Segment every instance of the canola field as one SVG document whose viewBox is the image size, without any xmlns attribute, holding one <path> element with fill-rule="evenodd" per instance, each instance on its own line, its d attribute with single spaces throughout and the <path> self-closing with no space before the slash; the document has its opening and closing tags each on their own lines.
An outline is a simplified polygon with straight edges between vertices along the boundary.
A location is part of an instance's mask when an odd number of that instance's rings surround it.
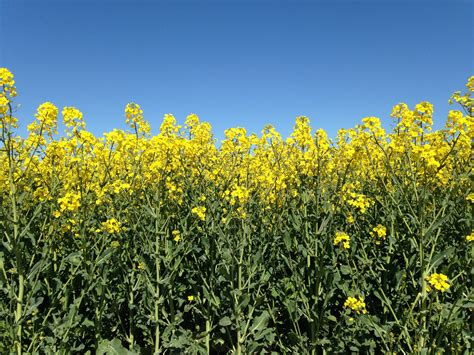
<svg viewBox="0 0 474 355">
<path fill-rule="evenodd" d="M 293 132 L 286 140 L 271 126 L 266 126 L 260 135 L 248 134 L 244 128 L 228 128 L 221 143 L 214 138 L 210 125 L 191 113 L 180 126 L 172 115 L 165 115 L 158 134 L 151 136 L 151 129 L 139 104 L 127 104 L 124 115 L 129 130 L 112 130 L 99 138 L 88 131 L 82 113 L 75 107 L 59 108 L 49 101 L 39 106 L 25 137 L 17 136 L 17 93 L 12 72 L 0 67 L 0 353 L 53 354 L 130 354 L 175 353 L 207 354 L 294 353 L 473 353 L 474 295 L 473 286 L 474 226 L 473 155 L 474 127 L 473 106 L 474 76 L 469 78 L 465 89 L 451 95 L 452 108 L 443 127 L 432 129 L 434 106 L 424 101 L 411 108 L 401 102 L 393 107 L 391 122 L 368 116 L 352 129 L 341 129 L 333 139 L 321 129 L 313 131 L 307 117 L 297 117 Z M 57 133 L 59 120 L 66 131 Z"/>
</svg>

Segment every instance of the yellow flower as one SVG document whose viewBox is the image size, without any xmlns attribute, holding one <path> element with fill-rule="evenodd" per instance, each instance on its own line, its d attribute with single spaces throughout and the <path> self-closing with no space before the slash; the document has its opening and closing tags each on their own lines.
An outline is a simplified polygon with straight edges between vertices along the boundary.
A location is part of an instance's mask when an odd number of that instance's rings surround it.
<svg viewBox="0 0 474 355">
<path fill-rule="evenodd" d="M 433 105 L 430 103 L 425 101 L 420 103 L 415 106 L 415 112 L 420 120 L 420 121 L 428 124 L 431 125 L 432 123 Z"/>
<path fill-rule="evenodd" d="M 430 287 L 434 287 L 437 290 L 443 292 L 450 288 L 449 280 L 447 276 L 443 274 L 438 273 L 434 273 L 426 277 L 426 281 L 427 281 Z"/>
<path fill-rule="evenodd" d="M 373 201 L 362 194 L 352 193 L 350 194 L 351 198 L 349 199 L 348 200 L 348 204 L 355 207 L 359 209 L 361 213 L 365 213 L 368 207 L 370 207 L 373 203 Z"/>
<path fill-rule="evenodd" d="M 142 261 L 138 263 L 137 268 L 140 270 L 145 270 L 145 263 Z"/>
<path fill-rule="evenodd" d="M 12 73 L 6 68 L 0 68 L 0 86 L 7 85 L 5 86 L 10 86 L 14 85 L 14 81 L 13 79 L 14 77 Z"/>
<path fill-rule="evenodd" d="M 2 95 L 1 97 L 0 95 L 0 106 L 7 106 L 9 102 L 9 100 L 7 99 L 8 98 Z"/>
<path fill-rule="evenodd" d="M 0 88 L 4 87 L 3 88 L 3 90 L 5 94 L 9 94 L 12 98 L 16 96 L 16 90 L 14 78 L 13 74 L 6 68 L 0 68 Z"/>
<path fill-rule="evenodd" d="M 199 207 L 195 207 L 190 211 L 194 214 L 197 215 L 200 220 L 204 221 L 206 218 L 206 208 L 202 206 L 197 206 Z"/>
<path fill-rule="evenodd" d="M 348 308 L 357 313 L 358 314 L 365 314 L 367 313 L 366 306 L 364 299 L 360 296 L 357 297 L 359 298 L 352 297 L 348 297 L 344 304 L 344 307 Z"/>
<path fill-rule="evenodd" d="M 102 222 L 102 231 L 106 232 L 110 234 L 115 234 L 120 232 L 121 228 L 121 223 L 117 220 L 115 218 L 111 218 L 104 222 Z"/>
<path fill-rule="evenodd" d="M 249 190 L 242 186 L 234 186 L 231 192 L 229 191 L 230 204 L 232 205 L 236 204 L 237 200 L 241 204 L 243 204 L 248 200 L 249 196 Z"/>
<path fill-rule="evenodd" d="M 342 242 L 342 245 L 344 249 L 349 249 L 350 247 L 350 237 L 346 233 L 338 231 L 335 236 L 333 243 L 333 245 L 340 245 Z"/>
<path fill-rule="evenodd" d="M 188 295 L 187 297 L 188 301 L 193 301 L 194 300 L 194 296 L 192 295 Z"/>
<path fill-rule="evenodd" d="M 467 87 L 469 91 L 474 92 L 474 76 L 471 76 L 468 80 L 467 85 L 466 83 L 466 87 Z"/>
<path fill-rule="evenodd" d="M 474 241 L 474 231 L 473 231 L 468 235 L 466 236 L 466 240 L 470 242 L 473 241 Z"/>
<path fill-rule="evenodd" d="M 387 234 L 387 230 L 386 227 L 380 224 L 377 225 L 377 226 L 373 228 L 371 234 L 374 239 L 376 244 L 380 244 L 381 240 L 383 240 L 385 239 Z"/>
<path fill-rule="evenodd" d="M 35 116 L 42 125 L 43 130 L 50 132 L 55 132 L 57 126 L 57 122 L 58 108 L 53 104 L 49 102 L 45 102 L 38 107 L 37 112 Z"/>
<path fill-rule="evenodd" d="M 150 124 L 143 118 L 143 111 L 138 104 L 134 103 L 128 103 L 125 109 L 126 123 L 137 133 L 141 133 L 148 136 L 151 130 Z"/>
<path fill-rule="evenodd" d="M 80 199 L 81 198 L 80 194 L 76 193 L 72 193 L 68 192 L 65 196 L 58 199 L 58 202 L 60 206 L 60 211 L 62 212 L 66 210 L 71 211 L 75 211 L 81 206 Z"/>
<path fill-rule="evenodd" d="M 173 239 L 175 242 L 179 242 L 181 238 L 181 234 L 178 230 L 174 230 L 172 231 Z"/>
<path fill-rule="evenodd" d="M 64 107 L 62 113 L 63 117 L 63 121 L 66 127 L 71 127 L 75 129 L 76 130 L 80 128 L 85 128 L 85 123 L 83 120 L 83 116 L 82 112 L 77 109 L 73 107 Z"/>
</svg>

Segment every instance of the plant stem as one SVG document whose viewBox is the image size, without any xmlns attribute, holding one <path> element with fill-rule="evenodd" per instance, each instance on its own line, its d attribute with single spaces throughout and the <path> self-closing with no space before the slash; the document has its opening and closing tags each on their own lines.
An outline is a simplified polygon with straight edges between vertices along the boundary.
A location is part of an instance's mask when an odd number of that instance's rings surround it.
<svg viewBox="0 0 474 355">
<path fill-rule="evenodd" d="M 155 325 L 155 354 L 158 354 L 160 349 L 160 337 L 159 314 L 159 308 L 160 286 L 160 271 L 159 248 L 159 232 L 158 215 L 156 210 L 155 213 L 155 266 L 156 276 L 155 303 L 154 316 L 156 324 Z"/>
</svg>

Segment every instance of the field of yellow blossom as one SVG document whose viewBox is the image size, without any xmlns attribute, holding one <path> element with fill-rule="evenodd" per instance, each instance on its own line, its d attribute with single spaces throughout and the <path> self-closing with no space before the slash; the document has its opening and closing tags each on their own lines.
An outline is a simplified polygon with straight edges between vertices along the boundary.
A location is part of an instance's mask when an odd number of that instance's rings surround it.
<svg viewBox="0 0 474 355">
<path fill-rule="evenodd" d="M 49 354 L 90 353 L 148 354 L 155 353 L 345 353 L 349 352 L 394 353 L 472 353 L 474 296 L 473 285 L 474 228 L 473 155 L 474 128 L 473 105 L 474 77 L 469 78 L 466 93 L 455 92 L 449 101 L 454 105 L 443 128 L 432 130 L 433 105 L 424 101 L 411 108 L 402 103 L 393 106 L 393 130 L 386 131 L 377 117 L 367 117 L 353 129 L 342 130 L 331 140 L 321 128 L 313 133 L 307 117 L 297 117 L 292 135 L 285 140 L 269 125 L 258 136 L 240 128 L 227 129 L 223 142 L 215 141 L 209 124 L 190 114 L 181 127 L 172 115 L 165 115 L 159 134 L 154 137 L 139 105 L 131 102 L 124 110 L 129 131 L 113 130 L 99 138 L 88 132 L 81 112 L 72 106 L 60 109 L 49 101 L 39 106 L 26 138 L 16 135 L 16 88 L 12 72 L 0 67 L 0 352 Z M 66 132 L 57 134 L 58 118 L 63 120 Z"/>
</svg>

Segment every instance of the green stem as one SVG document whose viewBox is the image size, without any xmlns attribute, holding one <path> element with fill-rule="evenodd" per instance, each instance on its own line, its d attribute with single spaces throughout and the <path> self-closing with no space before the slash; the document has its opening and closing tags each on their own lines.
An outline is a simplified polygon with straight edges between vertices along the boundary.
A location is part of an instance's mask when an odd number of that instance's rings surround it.
<svg viewBox="0 0 474 355">
<path fill-rule="evenodd" d="M 206 353 L 209 354 L 210 354 L 210 334 L 211 328 L 209 319 L 207 319 L 206 322 L 206 339 L 205 337 Z"/>
<path fill-rule="evenodd" d="M 22 330 L 21 319 L 23 308 L 22 306 L 24 294 L 24 284 L 25 280 L 24 275 L 22 257 L 19 240 L 19 222 L 16 195 L 16 188 L 14 180 L 14 173 L 13 150 L 10 133 L 8 133 L 8 152 L 9 172 L 10 192 L 13 222 L 13 236 L 16 260 L 16 266 L 18 274 L 18 292 L 16 301 L 15 322 L 16 329 L 15 342 L 18 355 L 22 355 Z"/>
<path fill-rule="evenodd" d="M 240 329 L 240 323 L 242 310 L 240 308 L 239 299 L 234 295 L 234 300 L 235 304 L 234 306 L 236 317 L 235 315 L 236 321 L 237 336 L 236 343 L 237 341 L 235 354 L 240 355 L 242 350 L 241 347 L 243 336 Z M 240 295 L 242 291 L 242 266 L 243 262 L 245 245 L 241 245 L 240 255 L 238 263 L 237 285 L 239 292 Z M 244 235 L 242 239 L 243 243 L 247 242 L 246 241 L 245 236 L 245 228 L 243 220 L 242 223 L 242 228 Z"/>
<path fill-rule="evenodd" d="M 133 325 L 133 309 L 132 309 L 134 304 L 133 285 L 133 278 L 132 280 L 132 289 L 129 294 L 129 302 L 130 306 L 129 313 L 129 323 L 130 321 L 129 330 L 129 336 L 130 350 L 133 350 L 134 346 L 134 342 Z"/>
<path fill-rule="evenodd" d="M 24 291 L 24 277 L 23 273 L 19 273 L 19 288 L 17 302 L 17 306 L 15 314 L 15 322 L 17 325 L 17 334 L 16 332 L 17 340 L 16 342 L 17 346 L 17 355 L 21 355 L 22 351 L 22 326 L 20 322 L 22 314 L 22 306 Z"/>
<path fill-rule="evenodd" d="M 155 354 L 158 354 L 160 349 L 160 335 L 159 316 L 159 312 L 160 282 L 160 271 L 159 248 L 159 232 L 158 215 L 155 210 L 155 264 L 156 278 L 155 301 L 154 317 L 155 319 Z"/>
</svg>

